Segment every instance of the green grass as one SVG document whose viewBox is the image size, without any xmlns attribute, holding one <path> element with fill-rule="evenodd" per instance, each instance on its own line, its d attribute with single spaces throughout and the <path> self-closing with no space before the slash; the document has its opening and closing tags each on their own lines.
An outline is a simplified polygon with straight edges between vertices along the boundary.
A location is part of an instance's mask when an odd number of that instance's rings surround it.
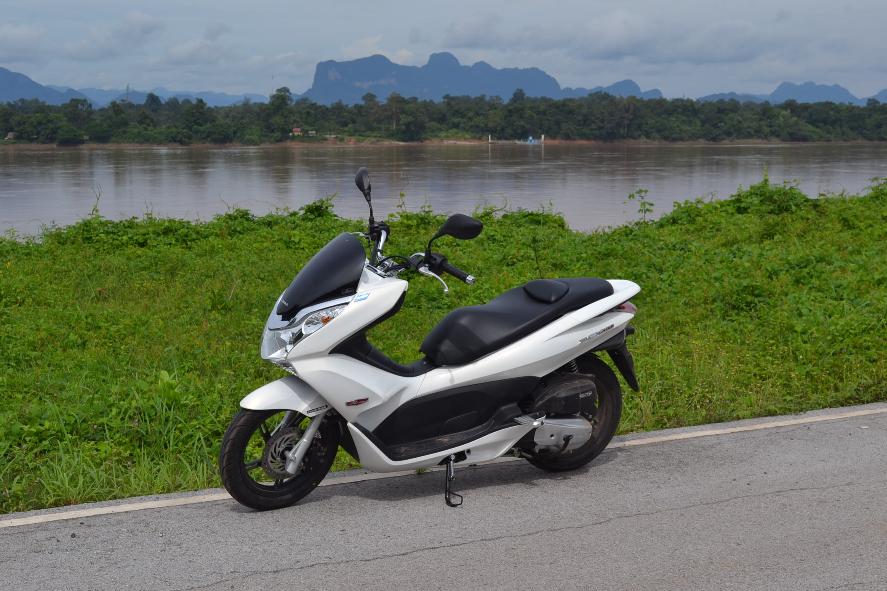
<svg viewBox="0 0 887 591">
<path fill-rule="evenodd" d="M 0 512 L 218 485 L 215 463 L 220 438 L 242 395 L 282 373 L 258 357 L 258 338 L 273 302 L 307 258 L 338 232 L 361 229 L 363 223 L 335 218 L 321 201 L 294 213 L 254 217 L 240 210 L 204 223 L 151 218 L 113 222 L 94 216 L 70 227 L 47 230 L 40 241 L 0 240 Z M 422 336 L 452 307 L 480 302 L 532 278 L 585 275 L 632 279 L 642 286 L 632 342 L 642 391 L 626 393 L 622 432 L 680 426 L 887 399 L 887 182 L 876 182 L 866 195 L 808 199 L 795 188 L 763 182 L 718 203 L 687 202 L 660 220 L 589 234 L 571 231 L 558 215 L 537 212 L 481 213 L 487 228 L 475 241 L 441 240 L 439 248 L 480 279 L 474 287 L 451 281 L 451 295 L 445 296 L 434 281 L 415 277 L 398 320 L 372 330 L 374 342 L 401 362 L 415 359 Z M 410 253 L 421 247 L 443 219 L 428 212 L 402 213 L 392 220 L 393 235 L 388 251 Z"/>
</svg>

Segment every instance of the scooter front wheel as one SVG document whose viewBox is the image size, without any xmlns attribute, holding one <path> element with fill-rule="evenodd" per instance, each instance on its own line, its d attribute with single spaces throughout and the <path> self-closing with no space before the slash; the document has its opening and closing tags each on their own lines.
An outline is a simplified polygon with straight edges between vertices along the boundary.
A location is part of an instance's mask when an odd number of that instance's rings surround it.
<svg viewBox="0 0 887 591">
<path fill-rule="evenodd" d="M 222 483 L 233 498 L 245 506 L 259 510 L 277 509 L 294 504 L 313 490 L 329 471 L 337 452 L 339 436 L 338 425 L 327 417 L 310 419 L 297 412 L 281 410 L 256 411 L 243 409 L 231 421 L 222 440 L 219 462 Z M 322 421 L 295 476 L 286 471 L 287 453 L 295 446 L 313 419 Z"/>
</svg>

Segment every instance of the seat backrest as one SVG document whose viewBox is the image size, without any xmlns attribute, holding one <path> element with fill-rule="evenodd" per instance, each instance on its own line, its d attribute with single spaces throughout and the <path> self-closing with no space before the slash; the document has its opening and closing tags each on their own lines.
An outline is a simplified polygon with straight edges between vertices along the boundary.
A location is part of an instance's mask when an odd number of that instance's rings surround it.
<svg viewBox="0 0 887 591">
<path fill-rule="evenodd" d="M 569 290 L 569 285 L 562 281 L 547 279 L 533 280 L 523 286 L 524 291 L 531 297 L 540 302 L 549 304 L 556 302 L 565 296 Z"/>
</svg>

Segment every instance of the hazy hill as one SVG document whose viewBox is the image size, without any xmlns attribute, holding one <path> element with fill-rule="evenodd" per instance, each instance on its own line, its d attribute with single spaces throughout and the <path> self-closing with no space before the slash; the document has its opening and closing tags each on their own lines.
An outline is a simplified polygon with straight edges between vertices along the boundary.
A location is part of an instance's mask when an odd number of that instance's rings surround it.
<svg viewBox="0 0 887 591">
<path fill-rule="evenodd" d="M 723 100 L 736 100 L 740 102 L 763 102 L 768 100 L 768 95 L 758 95 L 730 92 L 707 95 L 699 98 L 697 100 L 704 102 Z"/>
<path fill-rule="evenodd" d="M 77 91 L 86 96 L 95 107 L 105 106 L 117 98 L 123 91 L 116 89 L 107 90 L 96 88 L 82 88 Z"/>
<path fill-rule="evenodd" d="M 508 100 L 517 89 L 522 89 L 527 95 L 557 98 L 584 96 L 592 92 L 607 92 L 621 96 L 661 97 L 659 90 L 643 92 L 634 81 L 626 80 L 608 87 L 562 89 L 556 79 L 539 68 L 496 68 L 483 61 L 470 65 L 462 65 L 452 53 L 443 52 L 432 54 L 424 66 L 407 66 L 394 63 L 384 56 L 378 55 L 342 62 L 331 60 L 319 63 L 316 68 L 312 87 L 302 95 L 319 103 L 329 104 L 339 100 L 347 104 L 359 103 L 368 91 L 384 101 L 394 91 L 405 97 L 416 97 L 421 99 L 440 100 L 444 95 L 498 96 Z"/>
<path fill-rule="evenodd" d="M 769 101 L 773 104 L 780 104 L 788 100 L 793 100 L 804 103 L 825 102 L 860 104 L 864 104 L 865 101 L 856 97 L 845 88 L 839 85 L 826 85 L 809 82 L 798 84 L 783 81 L 769 96 Z"/>
<path fill-rule="evenodd" d="M 799 84 L 788 82 L 782 82 L 772 93 L 765 95 L 743 94 L 732 92 L 714 94 L 701 97 L 697 100 L 704 101 L 729 100 L 737 100 L 741 102 L 768 102 L 772 104 L 780 104 L 790 100 L 794 100 L 800 103 L 832 102 L 837 103 L 846 103 L 858 105 L 864 105 L 866 100 L 857 97 L 845 88 L 839 85 L 828 85 L 806 82 Z"/>
<path fill-rule="evenodd" d="M 71 90 L 61 91 L 39 84 L 23 74 L 11 71 L 5 68 L 0 67 L 0 103 L 11 102 L 21 99 L 37 99 L 52 105 L 58 105 L 63 104 L 74 98 L 87 98 L 82 94 Z"/>
<path fill-rule="evenodd" d="M 359 103 L 363 95 L 371 91 L 384 101 L 391 93 L 396 92 L 403 96 L 424 99 L 439 100 L 446 95 L 481 95 L 510 97 L 517 88 L 521 88 L 530 96 L 557 96 L 561 89 L 556 80 L 538 68 L 513 68 L 497 69 L 484 62 L 478 62 L 470 66 L 461 65 L 451 53 L 437 53 L 431 55 L 425 66 L 406 66 L 393 63 L 381 54 L 349 61 L 338 62 L 333 60 L 321 62 L 316 66 L 312 87 L 302 95 L 317 102 L 327 104 L 340 100 L 348 104 Z"/>
<path fill-rule="evenodd" d="M 659 89 L 655 89 L 643 91 L 635 81 L 627 79 L 605 87 L 599 86 L 590 89 L 581 87 L 577 88 L 563 88 L 561 96 L 564 98 L 578 98 L 586 96 L 593 93 L 604 93 L 616 96 L 625 97 L 632 96 L 644 99 L 653 99 L 664 97 Z"/>
<path fill-rule="evenodd" d="M 106 89 L 86 88 L 77 90 L 84 95 L 97 107 L 105 106 L 113 101 L 128 100 L 133 103 L 140 104 L 144 102 L 148 93 L 152 92 L 164 100 L 175 97 L 179 100 L 195 100 L 201 97 L 209 106 L 227 106 L 244 102 L 246 100 L 253 102 L 267 102 L 268 97 L 258 94 L 231 94 L 209 91 L 186 91 L 168 90 L 161 87 L 147 91 L 130 89 L 127 93 L 125 89 Z"/>
<path fill-rule="evenodd" d="M 632 96 L 647 99 L 663 97 L 659 89 L 643 90 L 632 80 L 623 80 L 608 86 L 562 88 L 557 80 L 539 68 L 496 68 L 483 61 L 464 66 L 449 52 L 431 54 L 427 63 L 421 66 L 407 66 L 394 63 L 380 54 L 349 61 L 325 61 L 317 64 L 312 87 L 302 95 L 294 94 L 294 98 L 305 97 L 322 104 L 330 104 L 340 100 L 347 104 L 358 104 L 366 93 L 371 92 L 383 101 L 394 91 L 403 96 L 438 101 L 446 95 L 499 96 L 507 101 L 519 87 L 529 96 L 541 96 L 555 98 L 576 98 L 599 92 L 622 97 Z M 267 102 L 268 97 L 260 94 L 228 94 L 223 92 L 170 90 L 160 87 L 151 90 L 82 88 L 75 90 L 65 87 L 39 84 L 25 75 L 0 67 L 0 103 L 26 99 L 37 99 L 53 105 L 63 104 L 72 99 L 87 99 L 98 109 L 116 100 L 142 104 L 150 91 L 165 100 L 175 97 L 180 100 L 202 98 L 209 106 L 226 106 L 245 102 Z M 840 85 L 782 82 L 772 93 L 760 95 L 732 92 L 717 93 L 700 97 L 698 101 L 736 100 L 743 102 L 769 102 L 777 105 L 791 99 L 802 103 L 829 102 L 864 105 L 867 99 L 857 97 Z M 887 104 L 887 88 L 872 97 Z"/>
</svg>

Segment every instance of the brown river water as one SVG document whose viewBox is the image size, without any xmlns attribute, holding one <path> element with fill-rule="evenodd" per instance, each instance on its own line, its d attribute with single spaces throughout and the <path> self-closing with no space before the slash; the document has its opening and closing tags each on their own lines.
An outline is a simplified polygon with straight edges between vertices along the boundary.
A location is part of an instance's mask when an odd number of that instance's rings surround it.
<svg viewBox="0 0 887 591">
<path fill-rule="evenodd" d="M 670 211 L 673 202 L 700 197 L 726 198 L 738 188 L 759 181 L 766 170 L 773 182 L 796 180 L 808 196 L 826 192 L 861 192 L 874 176 L 887 176 L 887 143 L 824 144 L 753 144 L 744 145 L 626 144 L 562 145 L 413 145 L 213 147 L 105 147 L 50 149 L 21 146 L 0 148 L 0 233 L 13 228 L 21 234 L 35 234 L 46 224 L 66 225 L 87 216 L 97 201 L 101 215 L 116 219 L 151 213 L 164 217 L 204 219 L 238 206 L 260 214 L 281 209 L 295 209 L 319 197 L 335 194 L 334 207 L 341 216 L 364 218 L 366 204 L 352 183 L 358 166 L 369 166 L 377 218 L 395 210 L 403 192 L 407 209 L 418 209 L 426 203 L 438 212 L 471 212 L 479 205 L 534 209 L 546 206 L 564 214 L 572 228 L 588 230 L 639 219 L 636 203 L 626 203 L 627 195 L 640 187 L 650 190 L 647 198 L 654 203 L 654 217 Z"/>
</svg>

